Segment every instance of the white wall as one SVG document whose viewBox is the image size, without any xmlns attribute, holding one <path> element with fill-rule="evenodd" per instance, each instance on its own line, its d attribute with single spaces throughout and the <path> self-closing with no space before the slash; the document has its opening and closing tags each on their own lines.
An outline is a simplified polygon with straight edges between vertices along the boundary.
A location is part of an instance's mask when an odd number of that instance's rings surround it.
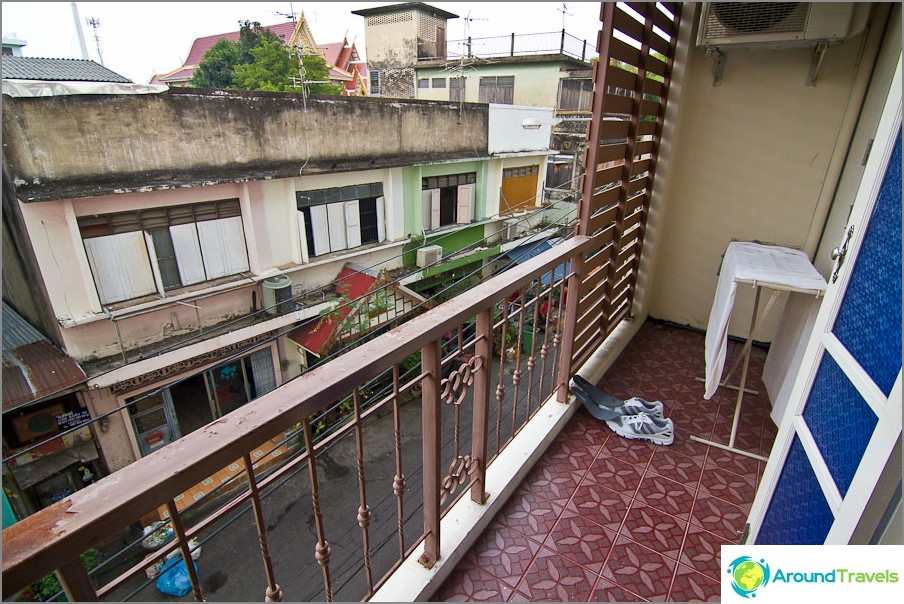
<svg viewBox="0 0 904 604">
<path fill-rule="evenodd" d="M 489 104 L 489 113 L 488 151 L 492 154 L 542 150 L 549 150 L 549 145 L 554 111 L 553 107 L 536 107 L 494 104 Z M 527 129 L 522 126 L 524 120 L 537 120 L 541 125 L 535 129 Z"/>
<path fill-rule="evenodd" d="M 804 248 L 812 229 L 821 229 L 821 224 L 813 225 L 824 187 L 834 187 L 830 170 L 832 156 L 846 149 L 847 141 L 840 135 L 848 113 L 859 109 L 848 102 L 861 61 L 859 55 L 862 39 L 861 34 L 827 50 L 816 86 L 804 86 L 813 49 L 769 50 L 728 50 L 722 86 L 713 87 L 710 67 L 703 48 L 692 47 L 685 76 L 678 84 L 683 88 L 675 137 L 663 143 L 671 145 L 672 162 L 664 193 L 662 225 L 656 241 L 654 277 L 651 285 L 650 316 L 705 329 L 714 294 L 721 255 L 732 238 L 763 241 Z M 740 292 L 735 307 L 730 333 L 743 336 L 747 334 L 753 296 Z M 778 306 L 758 339 L 770 341 L 782 308 Z"/>
</svg>

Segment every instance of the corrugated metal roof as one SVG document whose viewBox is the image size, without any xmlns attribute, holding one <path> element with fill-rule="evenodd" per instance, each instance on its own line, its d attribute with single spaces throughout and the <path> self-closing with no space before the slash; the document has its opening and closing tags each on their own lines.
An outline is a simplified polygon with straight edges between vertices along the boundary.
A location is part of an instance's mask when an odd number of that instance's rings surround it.
<svg viewBox="0 0 904 604">
<path fill-rule="evenodd" d="M 3 321 L 2 340 L 2 411 L 11 409 L 78 384 L 86 380 L 86 375 L 76 361 L 63 353 L 32 326 L 4 301 L 2 316 Z"/>
<path fill-rule="evenodd" d="M 91 60 L 3 56 L 2 61 L 2 78 L 7 79 L 37 80 L 54 81 L 79 81 L 125 83 L 132 83 L 130 80 Z"/>
<path fill-rule="evenodd" d="M 2 303 L 2 351 L 4 352 L 42 340 L 46 338 L 34 327 L 29 323 L 4 300 Z"/>
</svg>

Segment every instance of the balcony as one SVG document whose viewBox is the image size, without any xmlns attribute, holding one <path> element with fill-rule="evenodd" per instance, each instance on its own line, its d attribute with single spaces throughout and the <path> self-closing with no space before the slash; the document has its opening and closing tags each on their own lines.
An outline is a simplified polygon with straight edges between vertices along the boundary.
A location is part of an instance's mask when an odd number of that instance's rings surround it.
<svg viewBox="0 0 904 604">
<path fill-rule="evenodd" d="M 418 62 L 449 61 L 511 57 L 525 58 L 548 55 L 561 55 L 586 62 L 595 54 L 594 41 L 587 42 L 569 34 L 564 29 L 560 31 L 531 34 L 516 34 L 478 38 L 469 37 L 465 39 L 448 41 L 446 47 L 446 56 L 429 56 L 429 53 L 419 53 Z"/>
</svg>

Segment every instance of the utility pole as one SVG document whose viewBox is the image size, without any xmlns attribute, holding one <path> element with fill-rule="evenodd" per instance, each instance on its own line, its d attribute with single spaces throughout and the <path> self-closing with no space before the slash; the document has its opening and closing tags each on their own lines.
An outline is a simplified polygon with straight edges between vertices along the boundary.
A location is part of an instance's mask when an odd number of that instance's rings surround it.
<svg viewBox="0 0 904 604">
<path fill-rule="evenodd" d="M 74 0 L 71 4 L 77 36 L 79 41 L 82 58 L 87 60 L 89 58 L 86 44 L 82 29 L 77 7 L 76 3 Z"/>
</svg>

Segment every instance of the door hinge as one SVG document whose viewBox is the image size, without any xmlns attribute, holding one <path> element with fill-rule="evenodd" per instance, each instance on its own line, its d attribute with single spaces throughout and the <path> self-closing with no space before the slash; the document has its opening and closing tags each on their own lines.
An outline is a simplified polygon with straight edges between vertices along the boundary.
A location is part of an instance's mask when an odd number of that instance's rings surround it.
<svg viewBox="0 0 904 604">
<path fill-rule="evenodd" d="M 865 151 L 862 159 L 861 166 L 866 166 L 867 161 L 869 157 L 874 141 L 874 139 L 869 139 L 867 143 Z"/>
<path fill-rule="evenodd" d="M 846 232 L 840 246 L 833 249 L 831 253 L 831 258 L 834 262 L 831 278 L 832 283 L 836 283 L 840 269 L 843 264 L 848 248 L 849 243 L 854 231 L 854 227 L 852 224 Z"/>
</svg>

